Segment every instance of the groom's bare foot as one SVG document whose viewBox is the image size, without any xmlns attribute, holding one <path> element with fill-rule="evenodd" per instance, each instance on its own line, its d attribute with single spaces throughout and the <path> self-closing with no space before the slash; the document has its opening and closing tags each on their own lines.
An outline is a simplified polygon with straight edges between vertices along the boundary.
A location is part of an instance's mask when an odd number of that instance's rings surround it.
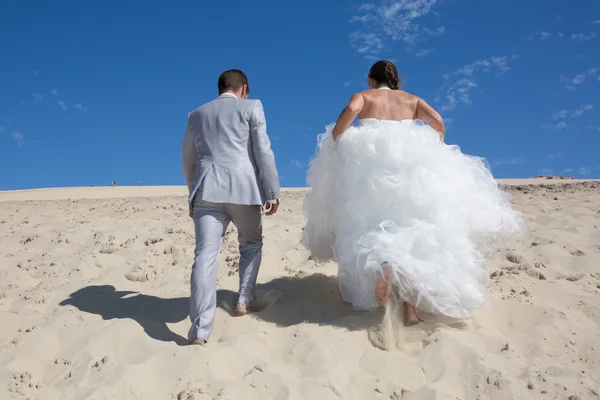
<svg viewBox="0 0 600 400">
<path fill-rule="evenodd" d="M 416 309 L 414 306 L 406 302 L 404 302 L 404 308 L 405 324 L 406 326 L 410 326 L 415 325 L 419 323 L 419 319 L 417 314 Z"/>
<path fill-rule="evenodd" d="M 205 340 L 201 338 L 198 338 L 194 340 L 190 342 L 189 341 L 189 345 L 196 345 L 203 346 L 207 343 L 206 342 Z"/>
<path fill-rule="evenodd" d="M 235 313 L 237 316 L 241 316 L 246 315 L 252 311 L 251 305 L 249 305 L 237 304 L 235 308 Z"/>
<path fill-rule="evenodd" d="M 378 303 L 382 305 L 386 304 L 390 298 L 392 294 L 391 266 L 387 263 L 383 263 L 384 270 L 384 274 L 380 279 L 376 287 L 375 292 Z"/>
</svg>

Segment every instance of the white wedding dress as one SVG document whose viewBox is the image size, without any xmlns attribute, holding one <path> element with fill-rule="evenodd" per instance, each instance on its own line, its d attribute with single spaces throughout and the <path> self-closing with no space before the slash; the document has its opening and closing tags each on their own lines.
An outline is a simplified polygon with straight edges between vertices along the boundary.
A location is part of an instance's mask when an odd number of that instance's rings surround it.
<svg viewBox="0 0 600 400">
<path fill-rule="evenodd" d="M 483 304 L 490 272 L 486 265 L 486 255 L 505 245 L 508 239 L 520 236 L 524 230 L 524 221 L 520 213 L 512 209 L 507 194 L 502 192 L 481 158 L 462 154 L 459 147 L 442 143 L 437 132 L 428 125 L 416 120 L 388 121 L 361 119 L 357 126 L 352 126 L 334 142 L 331 133 L 334 125 L 330 125 L 319 137 L 316 157 L 311 161 L 307 181 L 312 190 L 305 199 L 304 210 L 306 221 L 302 242 L 311 251 L 313 259 L 322 261 L 335 260 L 338 264 L 339 289 L 343 299 L 358 310 L 370 310 L 378 307 L 375 295 L 375 287 L 383 272 L 382 262 L 392 266 L 394 283 L 401 298 L 415 306 L 421 318 L 425 315 L 462 319 L 471 317 Z"/>
</svg>

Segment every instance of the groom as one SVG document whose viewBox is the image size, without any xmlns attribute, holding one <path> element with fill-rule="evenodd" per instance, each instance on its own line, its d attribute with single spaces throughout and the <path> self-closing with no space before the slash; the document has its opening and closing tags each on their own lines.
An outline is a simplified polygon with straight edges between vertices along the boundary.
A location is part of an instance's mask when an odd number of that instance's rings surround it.
<svg viewBox="0 0 600 400">
<path fill-rule="evenodd" d="M 248 100 L 249 88 L 247 76 L 241 70 L 229 70 L 222 73 L 218 80 L 219 97 L 203 105 L 189 113 L 182 149 L 182 167 L 189 191 L 190 214 L 194 221 L 196 238 L 195 255 L 191 276 L 190 318 L 192 323 L 188 336 L 189 344 L 205 344 L 212 331 L 216 308 L 216 289 L 218 258 L 224 234 L 230 221 L 237 227 L 240 256 L 239 269 L 240 288 L 235 311 L 238 316 L 250 312 L 262 254 L 262 235 L 261 206 L 265 207 L 267 216 L 275 214 L 279 205 L 279 180 L 274 157 L 266 131 L 266 122 L 262 103 L 258 100 Z"/>
</svg>

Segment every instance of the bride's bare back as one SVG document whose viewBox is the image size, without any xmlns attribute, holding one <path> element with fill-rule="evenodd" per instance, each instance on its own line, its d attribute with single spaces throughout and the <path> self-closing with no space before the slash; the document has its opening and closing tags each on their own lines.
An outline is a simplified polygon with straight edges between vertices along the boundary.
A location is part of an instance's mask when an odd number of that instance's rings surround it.
<svg viewBox="0 0 600 400">
<path fill-rule="evenodd" d="M 427 123 L 440 134 L 442 141 L 444 140 L 445 130 L 442 117 L 426 102 L 422 99 L 405 91 L 399 90 L 399 80 L 396 68 L 390 61 L 379 61 L 373 65 L 369 74 L 369 80 L 371 89 L 354 94 L 340 115 L 333 130 L 332 134 L 335 139 L 345 131 L 356 117 L 398 121 L 410 119 L 423 121 Z"/>
<path fill-rule="evenodd" d="M 372 118 L 382 120 L 420 120 L 426 122 L 434 129 L 440 133 L 442 141 L 444 139 L 445 131 L 443 120 L 441 116 L 427 103 L 423 99 L 402 90 L 391 90 L 371 89 L 353 95 L 349 103 L 344 109 L 339 117 L 333 132 L 334 139 L 345 131 L 356 117 L 363 119 L 366 118 Z"/>
<path fill-rule="evenodd" d="M 358 115 L 359 118 L 373 118 L 383 120 L 395 120 L 414 119 L 419 102 L 419 98 L 401 90 L 385 90 L 369 89 L 358 94 L 363 97 L 363 105 L 362 109 Z"/>
</svg>

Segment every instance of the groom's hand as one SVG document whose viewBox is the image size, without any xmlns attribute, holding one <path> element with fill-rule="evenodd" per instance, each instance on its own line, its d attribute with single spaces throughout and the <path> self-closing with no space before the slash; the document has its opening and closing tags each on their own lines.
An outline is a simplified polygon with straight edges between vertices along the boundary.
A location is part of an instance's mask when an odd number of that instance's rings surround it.
<svg viewBox="0 0 600 400">
<path fill-rule="evenodd" d="M 266 211 L 265 215 L 268 216 L 275 214 L 277 212 L 279 204 L 279 200 L 275 200 L 277 201 L 275 203 L 269 202 L 266 203 L 264 208 L 267 212 Z"/>
</svg>

